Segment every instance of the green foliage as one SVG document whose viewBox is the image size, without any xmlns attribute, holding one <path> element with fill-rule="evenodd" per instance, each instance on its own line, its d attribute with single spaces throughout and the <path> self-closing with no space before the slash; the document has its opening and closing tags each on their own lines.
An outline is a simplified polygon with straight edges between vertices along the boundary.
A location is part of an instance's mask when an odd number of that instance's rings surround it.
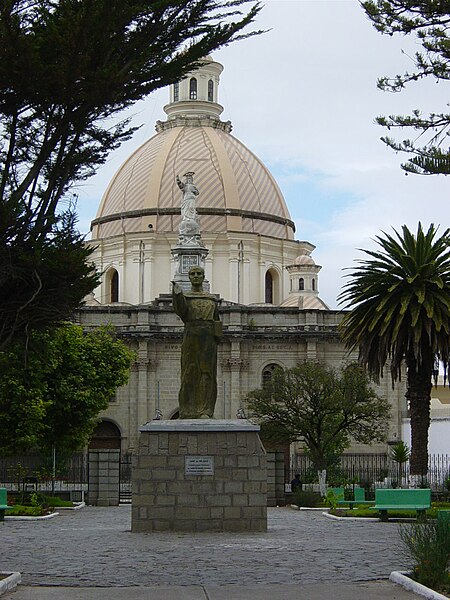
<svg viewBox="0 0 450 600">
<path fill-rule="evenodd" d="M 343 496 L 336 494 L 334 490 L 328 488 L 325 500 L 326 505 L 332 510 L 336 510 L 338 501 L 343 500 Z"/>
<path fill-rule="evenodd" d="M 64 500 L 56 496 L 39 495 L 39 501 L 42 506 L 51 507 L 55 508 L 56 507 L 73 507 L 73 502 L 66 500 Z"/>
<path fill-rule="evenodd" d="M 318 483 L 318 470 L 315 468 L 311 466 L 312 467 L 308 467 L 304 474 L 302 476 L 302 482 L 305 484 Z"/>
<path fill-rule="evenodd" d="M 379 378 L 386 363 L 390 358 L 390 368 L 393 381 L 400 377 L 405 362 L 407 369 L 407 396 L 411 412 L 412 442 L 411 473 L 421 475 L 427 472 L 427 437 L 432 375 L 436 353 L 446 363 L 449 357 L 450 320 L 450 229 L 437 238 L 437 228 L 432 224 L 426 233 L 419 222 L 416 236 L 404 225 L 401 234 L 394 230 L 395 236 L 386 234 L 375 237 L 380 249 L 372 251 L 363 250 L 370 258 L 358 260 L 359 266 L 348 275 L 349 279 L 338 299 L 351 311 L 344 316 L 340 326 L 342 336 L 349 350 L 359 349 L 359 360 L 374 378 Z"/>
<path fill-rule="evenodd" d="M 378 516 L 377 512 L 368 508 L 363 505 L 355 505 L 353 509 L 345 510 L 339 509 L 339 516 L 361 517 L 362 518 L 369 517 L 373 518 Z M 431 508 L 426 511 L 426 519 L 436 519 L 438 511 L 443 509 L 448 511 L 450 508 L 450 504 L 443 502 L 433 502 Z M 388 515 L 390 519 L 400 518 L 405 519 L 405 518 L 415 520 L 417 519 L 417 512 L 414 510 L 391 510 Z"/>
<path fill-rule="evenodd" d="M 391 447 L 391 459 L 395 462 L 399 464 L 405 463 L 409 460 L 410 456 L 410 451 L 408 446 L 404 441 L 399 441 L 398 443 Z"/>
<path fill-rule="evenodd" d="M 32 506 L 16 504 L 12 508 L 7 510 L 7 516 L 34 516 L 32 517 L 42 516 L 49 513 L 48 509 L 45 509 L 40 506 Z"/>
<path fill-rule="evenodd" d="M 29 235 L 28 226 L 24 223 L 23 227 L 28 229 L 25 237 L 18 230 L 17 220 L 11 229 L 7 220 L 0 219 L 0 295 L 2 302 L 0 313 L 0 348 L 7 348 L 11 340 L 26 341 L 31 330 L 40 330 L 71 317 L 74 310 L 82 304 L 84 297 L 94 289 L 100 279 L 89 259 L 94 249 L 86 246 L 82 237 L 76 230 L 74 213 L 70 210 L 58 218 L 49 228 L 48 235 L 33 239 Z M 2 211 L 0 200 L 0 216 Z"/>
<path fill-rule="evenodd" d="M 35 507 L 40 507 L 41 505 L 41 504 L 39 500 L 38 495 L 35 491 L 30 494 L 29 501 L 30 506 Z"/>
<path fill-rule="evenodd" d="M 374 391 L 366 374 L 361 368 L 353 364 L 339 372 L 316 363 L 304 363 L 295 368 L 286 370 L 279 369 L 275 370 L 271 380 L 265 383 L 263 388 L 250 392 L 246 398 L 249 409 L 261 422 L 263 427 L 271 423 L 284 434 L 284 439 L 304 441 L 316 470 L 326 469 L 346 447 L 350 446 L 350 437 L 364 443 L 385 439 L 385 424 L 388 418 L 390 409 L 387 401 L 378 397 Z"/>
<path fill-rule="evenodd" d="M 8 0 L 0 8 L 0 125 L 5 135 L 2 156 L 2 175 L 0 198 L 16 206 L 16 202 L 24 202 L 32 212 L 33 220 L 40 227 L 53 215 L 58 201 L 73 182 L 90 176 L 96 166 L 104 162 L 109 151 L 132 134 L 126 121 L 113 124 L 106 120 L 156 90 L 178 80 L 210 52 L 232 41 L 252 34 L 243 34 L 242 30 L 252 23 L 261 6 L 255 1 L 246 14 L 241 9 L 247 0 L 165 0 L 143 3 L 132 0 L 45 0 L 36 4 L 23 0 Z"/>
<path fill-rule="evenodd" d="M 2 372 L 0 379 L 0 450 L 4 453 L 13 453 L 35 448 L 49 453 L 55 444 L 59 455 L 68 454 L 84 446 L 92 433 L 99 412 L 105 408 L 118 387 L 126 383 L 132 354 L 120 340 L 116 340 L 109 329 L 103 327 L 92 333 L 84 333 L 80 326 L 66 325 L 55 330 L 32 334 L 27 349 L 17 343 L 10 352 L 0 354 L 0 365 Z"/>
<path fill-rule="evenodd" d="M 410 457 L 410 450 L 408 446 L 405 442 L 399 441 L 398 443 L 391 447 L 390 455 L 392 460 L 398 464 L 398 477 L 399 485 L 402 486 L 403 482 L 403 465 L 409 461 Z"/>
<path fill-rule="evenodd" d="M 296 506 L 307 507 L 318 507 L 323 506 L 322 498 L 319 493 L 310 491 L 302 490 L 297 489 L 292 496 L 292 501 Z"/>
<path fill-rule="evenodd" d="M 27 336 L 32 329 L 48 327 L 70 317 L 85 295 L 95 287 L 95 275 L 88 263 L 89 251 L 83 248 L 80 239 L 61 217 L 60 204 L 67 201 L 73 185 L 91 176 L 113 150 L 135 132 L 119 113 L 155 90 L 180 79 L 214 49 L 257 32 L 242 33 L 254 20 L 261 7 L 258 2 L 251 2 L 248 11 L 242 10 L 247 0 L 159 0 L 155 2 L 138 2 L 134 0 L 42 0 L 5 0 L 0 3 L 0 293 L 2 300 L 0 315 L 0 349 L 21 336 Z"/>
<path fill-rule="evenodd" d="M 425 234 L 420 222 L 415 236 L 406 226 L 402 227 L 403 235 L 394 230 L 395 237 L 385 233 L 375 238 L 380 248 L 378 251 L 362 250 L 372 258 L 358 260 L 359 266 L 348 275 L 349 279 L 338 299 L 352 310 L 346 315 L 341 324 L 342 336 L 351 350 L 359 348 L 361 362 L 367 365 L 372 375 L 379 378 L 386 361 L 391 358 L 391 372 L 394 380 L 400 376 L 402 362 L 407 351 L 411 352 L 419 368 L 438 352 L 444 357 L 448 358 L 449 350 L 450 316 L 450 229 L 445 230 L 442 236 L 436 239 L 437 228 L 432 224 Z M 429 346 L 428 356 L 423 356 L 423 341 Z"/>
<path fill-rule="evenodd" d="M 377 30 L 391 36 L 398 33 L 414 35 L 422 46 L 422 51 L 417 52 L 411 58 L 414 70 L 394 77 L 382 77 L 378 82 L 378 87 L 384 91 L 398 92 L 403 90 L 409 83 L 429 77 L 434 78 L 437 82 L 450 80 L 450 56 L 448 49 L 450 42 L 450 31 L 449 27 L 450 3 L 446 1 L 374 0 L 360 2 L 363 8 Z M 450 174 L 450 154 L 447 141 L 450 114 L 446 112 L 431 113 L 424 116 L 420 110 L 416 109 L 408 116 L 394 115 L 387 117 L 378 117 L 377 122 L 388 129 L 405 128 L 412 131 L 414 139 L 406 139 L 400 142 L 388 137 L 381 138 L 385 143 L 396 151 L 406 152 L 412 156 L 401 166 L 405 171 L 420 174 Z M 419 138 L 426 141 L 423 146 L 417 146 L 415 142 Z"/>
<path fill-rule="evenodd" d="M 450 520 L 441 519 L 435 522 L 417 523 L 409 525 L 400 525 L 399 532 L 404 551 L 413 564 L 413 576 L 420 583 L 428 587 L 439 590 L 450 591 L 450 578 L 449 574 L 450 560 Z"/>
</svg>

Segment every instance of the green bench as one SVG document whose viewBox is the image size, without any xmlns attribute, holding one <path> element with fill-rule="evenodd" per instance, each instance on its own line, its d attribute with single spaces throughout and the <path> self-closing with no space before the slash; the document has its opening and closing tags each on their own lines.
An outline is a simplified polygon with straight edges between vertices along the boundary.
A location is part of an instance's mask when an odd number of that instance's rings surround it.
<svg viewBox="0 0 450 600">
<path fill-rule="evenodd" d="M 409 510 L 415 510 L 417 514 L 417 518 L 425 517 L 425 511 L 431 507 L 431 489 L 375 489 L 375 505 L 369 509 L 374 510 L 378 510 L 381 521 L 388 521 L 388 511 Z"/>
<path fill-rule="evenodd" d="M 348 505 L 351 510 L 354 505 L 373 505 L 375 501 L 367 500 L 365 498 L 365 492 L 364 488 L 354 488 L 353 500 L 338 500 L 337 505 Z"/>
<path fill-rule="evenodd" d="M 0 521 L 4 521 L 5 511 L 12 508 L 12 507 L 8 506 L 7 503 L 7 492 L 6 488 L 0 488 Z"/>
</svg>

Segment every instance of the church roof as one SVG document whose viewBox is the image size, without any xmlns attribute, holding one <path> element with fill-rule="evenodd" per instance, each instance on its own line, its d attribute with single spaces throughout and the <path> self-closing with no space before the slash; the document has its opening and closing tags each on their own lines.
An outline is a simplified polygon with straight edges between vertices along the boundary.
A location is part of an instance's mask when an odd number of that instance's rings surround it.
<svg viewBox="0 0 450 600">
<path fill-rule="evenodd" d="M 317 295 L 309 294 L 291 293 L 285 301 L 280 305 L 283 307 L 294 307 L 306 310 L 330 310 L 327 304 Z"/>
<path fill-rule="evenodd" d="M 176 100 L 164 107 L 169 120 L 157 124 L 157 133 L 134 152 L 117 171 L 105 193 L 93 224 L 93 238 L 102 238 L 124 233 L 153 230 L 159 232 L 177 232 L 180 219 L 181 194 L 176 182 L 176 176 L 191 171 L 195 172 L 194 180 L 199 192 L 196 203 L 202 232 L 240 231 L 276 237 L 282 239 L 294 239 L 294 226 L 282 194 L 276 182 L 266 167 L 249 149 L 230 133 L 231 123 L 220 121 L 219 115 L 223 108 L 216 102 L 217 96 L 209 103 L 205 97 L 196 96 L 196 100 L 190 100 L 188 87 L 183 96 L 183 82 L 180 82 L 181 93 L 177 91 Z M 218 63 L 211 62 L 205 63 L 206 75 L 218 84 Z"/>
</svg>

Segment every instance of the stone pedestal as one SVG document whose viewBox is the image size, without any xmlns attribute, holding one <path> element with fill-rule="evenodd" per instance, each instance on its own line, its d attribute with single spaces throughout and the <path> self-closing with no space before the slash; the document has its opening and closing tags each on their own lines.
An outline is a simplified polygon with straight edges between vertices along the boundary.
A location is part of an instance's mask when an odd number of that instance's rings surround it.
<svg viewBox="0 0 450 600">
<path fill-rule="evenodd" d="M 267 477 L 265 452 L 258 435 L 259 427 L 245 420 L 217 420 L 211 419 L 187 420 L 153 421 L 141 427 L 138 449 L 133 459 L 132 531 L 232 531 L 243 532 L 267 530 Z"/>
</svg>

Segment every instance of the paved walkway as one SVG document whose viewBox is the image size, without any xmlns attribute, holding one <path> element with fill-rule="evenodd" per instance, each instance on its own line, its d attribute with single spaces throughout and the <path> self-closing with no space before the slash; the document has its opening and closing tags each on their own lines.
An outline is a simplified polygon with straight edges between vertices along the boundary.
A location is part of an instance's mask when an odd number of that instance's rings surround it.
<svg viewBox="0 0 450 600">
<path fill-rule="evenodd" d="M 412 600 L 418 597 L 385 580 L 392 570 L 403 570 L 407 567 L 398 544 L 397 525 L 393 523 L 342 521 L 330 520 L 315 512 L 294 511 L 288 508 L 269 509 L 268 532 L 251 534 L 171 533 L 135 534 L 130 532 L 130 507 L 104 508 L 87 507 L 79 511 L 63 512 L 55 519 L 31 523 L 6 521 L 0 528 L 1 549 L 0 570 L 21 571 L 23 585 L 11 595 L 11 600 L 52 600 L 58 598 L 74 600 L 126 598 L 132 600 L 241 600 L 248 599 L 315 600 L 321 598 L 379 600 Z"/>
</svg>

